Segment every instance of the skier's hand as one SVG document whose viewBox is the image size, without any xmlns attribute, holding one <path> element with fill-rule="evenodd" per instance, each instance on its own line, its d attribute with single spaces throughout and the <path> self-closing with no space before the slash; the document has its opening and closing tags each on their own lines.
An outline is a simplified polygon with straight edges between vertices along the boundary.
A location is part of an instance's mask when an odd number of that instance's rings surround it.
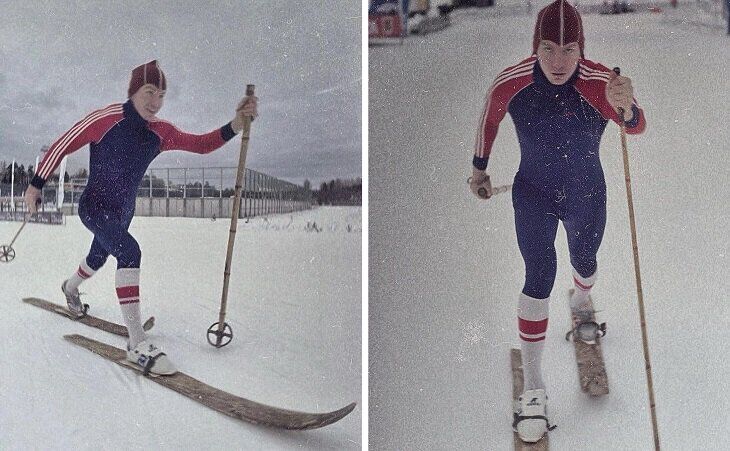
<svg viewBox="0 0 730 451">
<path fill-rule="evenodd" d="M 492 188 L 490 178 L 484 171 L 476 169 L 473 170 L 473 174 L 468 180 L 470 189 L 474 195 L 481 199 L 485 200 L 490 198 L 492 194 Z"/>
<path fill-rule="evenodd" d="M 606 97 L 610 105 L 619 113 L 622 108 L 624 112 L 624 121 L 630 121 L 633 117 L 632 107 L 633 103 L 633 88 L 630 78 L 617 75 L 606 84 Z"/>
<path fill-rule="evenodd" d="M 234 132 L 237 133 L 243 129 L 244 117 L 251 117 L 253 119 L 258 116 L 257 109 L 257 102 L 258 98 L 255 96 L 246 96 L 240 101 L 236 109 L 236 115 L 231 124 Z"/>
<path fill-rule="evenodd" d="M 41 195 L 41 191 L 35 187 L 30 184 L 26 190 L 24 198 L 26 205 L 29 212 L 33 214 L 37 213 L 37 207 L 40 202 Z"/>
</svg>

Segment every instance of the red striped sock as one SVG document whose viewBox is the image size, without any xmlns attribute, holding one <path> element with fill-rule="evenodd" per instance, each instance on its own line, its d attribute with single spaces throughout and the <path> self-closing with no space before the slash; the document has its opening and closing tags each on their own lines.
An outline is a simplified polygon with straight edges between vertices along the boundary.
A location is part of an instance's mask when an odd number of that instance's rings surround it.
<svg viewBox="0 0 730 451">
<path fill-rule="evenodd" d="M 548 324 L 549 304 L 549 297 L 544 299 L 536 299 L 521 293 L 519 297 L 518 308 L 518 326 L 521 346 L 524 381 L 524 389 L 528 390 L 540 388 L 544 389 L 545 385 L 543 381 L 541 369 L 541 361 Z"/>
<path fill-rule="evenodd" d="M 146 336 L 142 327 L 140 307 L 139 284 L 139 276 L 140 272 L 139 268 L 121 268 L 116 270 L 116 289 L 117 295 L 122 312 L 123 319 L 129 333 L 129 342 L 130 348 L 134 348 L 138 343 L 145 340 Z"/>
<path fill-rule="evenodd" d="M 96 271 L 89 267 L 84 258 L 79 265 L 75 273 L 67 280 L 66 285 L 66 291 L 70 293 L 77 292 L 80 284 L 92 276 L 93 276 Z"/>
<path fill-rule="evenodd" d="M 586 307 L 590 292 L 597 279 L 597 269 L 590 277 L 582 277 L 573 267 L 574 292 L 570 300 L 570 306 L 572 310 L 580 310 Z"/>
</svg>

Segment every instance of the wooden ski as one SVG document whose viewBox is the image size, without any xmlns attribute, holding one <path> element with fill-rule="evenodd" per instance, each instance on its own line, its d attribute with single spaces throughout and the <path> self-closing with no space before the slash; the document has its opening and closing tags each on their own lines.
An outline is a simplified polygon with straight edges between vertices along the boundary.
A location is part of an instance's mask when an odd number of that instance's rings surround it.
<svg viewBox="0 0 730 451">
<path fill-rule="evenodd" d="M 168 376 L 146 377 L 150 380 L 177 392 L 207 407 L 234 418 L 255 424 L 278 428 L 297 430 L 315 429 L 332 424 L 340 420 L 350 413 L 356 406 L 354 402 L 340 409 L 325 413 L 309 413 L 287 410 L 258 403 L 217 389 L 181 372 Z M 85 348 L 121 366 L 135 371 L 141 375 L 143 371 L 141 367 L 129 363 L 126 359 L 126 352 L 113 346 L 79 335 L 75 334 L 63 336 L 66 340 Z"/>
<path fill-rule="evenodd" d="M 512 348 L 510 353 L 511 359 L 513 394 L 513 412 L 515 411 L 519 396 L 523 393 L 524 380 L 521 355 L 521 350 Z M 513 432 L 514 440 L 514 447 L 515 451 L 546 451 L 549 449 L 548 445 L 548 433 L 536 443 L 527 443 L 522 441 L 516 431 Z"/>
<path fill-rule="evenodd" d="M 579 381 L 582 390 L 592 396 L 602 396 L 609 393 L 608 380 L 604 361 L 601 348 L 600 337 L 596 337 L 595 341 L 587 342 L 580 339 L 574 334 L 572 334 L 575 350 Z M 571 327 L 573 331 L 578 324 L 579 320 L 571 312 Z M 593 305 L 592 300 L 589 295 L 589 306 L 593 311 Z M 590 317 L 592 321 L 596 322 L 595 314 Z M 572 296 L 573 288 L 569 292 L 569 296 Z"/>
<path fill-rule="evenodd" d="M 72 320 L 119 336 L 128 337 L 128 332 L 125 326 L 102 319 L 88 314 L 82 318 L 78 318 L 69 311 L 67 307 L 43 299 L 32 297 L 22 299 L 25 303 L 39 307 L 43 309 L 66 317 Z M 143 325 L 145 331 L 150 330 L 154 325 L 154 317 L 150 317 Z"/>
</svg>

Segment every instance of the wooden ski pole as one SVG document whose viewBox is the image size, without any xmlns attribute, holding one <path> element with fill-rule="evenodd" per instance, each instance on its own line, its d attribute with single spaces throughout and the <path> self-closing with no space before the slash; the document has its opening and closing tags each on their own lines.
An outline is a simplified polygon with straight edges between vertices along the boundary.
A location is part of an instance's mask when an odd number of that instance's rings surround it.
<svg viewBox="0 0 730 451">
<path fill-rule="evenodd" d="M 232 339 L 232 329 L 225 321 L 227 305 L 228 292 L 233 252 L 238 219 L 240 210 L 242 187 L 244 179 L 245 167 L 252 117 L 246 116 L 244 119 L 243 128 L 241 134 L 241 142 L 240 153 L 235 186 L 235 192 L 227 250 L 224 273 L 224 278 L 219 319 L 218 321 L 209 327 L 207 335 L 208 342 L 215 347 L 222 347 L 228 344 Z M 246 89 L 246 96 L 254 96 L 255 85 L 249 84 Z M 211 335 L 215 335 L 215 343 L 211 339 Z"/>
<path fill-rule="evenodd" d="M 624 121 L 624 110 L 619 108 L 619 114 L 622 121 L 620 127 L 620 131 L 627 198 L 628 204 L 633 254 L 639 311 L 643 345 L 643 351 L 644 355 L 652 425 L 654 445 L 656 451 L 660 451 L 660 446 L 655 397 L 654 393 L 648 341 L 648 336 L 645 317 L 645 312 L 640 270 L 636 227 L 631 184 L 627 146 L 626 129 Z M 615 74 L 620 76 L 620 70 L 617 66 L 614 70 Z"/>
<path fill-rule="evenodd" d="M 22 224 L 9 244 L 0 246 L 0 262 L 6 263 L 12 261 L 15 257 L 15 251 L 12 247 L 18 237 L 28 222 L 30 218 L 34 216 L 37 213 L 29 213 L 29 212 L 24 215 L 24 219 Z M 38 199 L 38 203 L 41 203 L 40 199 Z"/>
<path fill-rule="evenodd" d="M 23 229 L 27 223 L 28 219 L 28 216 L 26 216 L 21 226 L 13 238 L 10 244 L 0 246 L 0 262 L 6 263 L 12 261 L 15 257 L 15 251 L 12 246 Z"/>
</svg>

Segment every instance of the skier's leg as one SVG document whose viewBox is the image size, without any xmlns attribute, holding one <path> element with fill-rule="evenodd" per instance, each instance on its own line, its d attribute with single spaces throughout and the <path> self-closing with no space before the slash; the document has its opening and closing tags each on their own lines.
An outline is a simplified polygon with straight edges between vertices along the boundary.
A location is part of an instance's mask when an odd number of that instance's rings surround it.
<svg viewBox="0 0 730 451">
<path fill-rule="evenodd" d="M 128 330 L 129 336 L 127 359 L 139 365 L 156 374 L 174 374 L 177 370 L 166 355 L 153 343 L 147 339 L 141 320 L 139 287 L 141 258 L 141 251 L 137 242 L 127 230 L 129 224 L 128 220 L 115 221 L 107 219 L 101 227 L 95 227 L 95 236 L 106 250 L 117 259 L 117 270 L 115 276 L 116 290 L 124 322 Z"/>
<path fill-rule="evenodd" d="M 513 202 L 518 243 L 526 268 L 525 284 L 518 300 L 518 319 L 524 381 L 524 390 L 518 399 L 514 428 L 523 441 L 536 442 L 548 431 L 546 412 L 547 397 L 541 369 L 541 363 L 548 322 L 550 292 L 554 283 L 557 263 L 554 245 L 558 222 L 558 216 L 554 203 L 531 185 L 521 182 L 517 176 L 513 188 Z"/>
<path fill-rule="evenodd" d="M 551 200 L 546 197 L 539 191 L 530 185 L 516 179 L 513 189 L 513 202 L 518 243 L 525 265 L 525 283 L 518 302 L 518 321 L 522 353 L 525 390 L 546 388 L 541 373 L 541 359 L 548 322 L 549 308 L 549 298 L 555 278 L 557 264 L 554 243 L 557 230 L 558 218 Z"/>
<path fill-rule="evenodd" d="M 104 251 L 117 259 L 116 287 L 123 318 L 129 333 L 129 345 L 133 348 L 140 342 L 144 341 L 146 337 L 142 324 L 139 303 L 139 270 L 141 262 L 141 252 L 138 244 L 127 230 L 130 221 L 110 215 L 100 213 L 95 215 L 86 215 L 82 217 L 82 221 L 94 234 L 95 238 L 92 250 L 98 245 Z"/>
<path fill-rule="evenodd" d="M 74 273 L 66 280 L 62 283 L 61 288 L 66 299 L 69 310 L 79 317 L 85 314 L 86 308 L 80 299 L 79 288 L 80 284 L 95 274 L 95 272 L 103 266 L 109 256 L 109 252 L 102 245 L 95 236 L 87 257 L 82 260 Z M 84 224 L 91 219 L 84 210 L 84 214 L 80 214 Z"/>
<path fill-rule="evenodd" d="M 574 293 L 570 301 L 571 309 L 575 311 L 585 309 L 590 291 L 597 279 L 597 253 L 603 238 L 606 221 L 606 194 L 604 189 L 597 189 L 592 192 L 590 196 L 583 197 L 571 205 L 570 210 L 563 222 L 566 232 L 572 268 L 574 283 Z"/>
</svg>

